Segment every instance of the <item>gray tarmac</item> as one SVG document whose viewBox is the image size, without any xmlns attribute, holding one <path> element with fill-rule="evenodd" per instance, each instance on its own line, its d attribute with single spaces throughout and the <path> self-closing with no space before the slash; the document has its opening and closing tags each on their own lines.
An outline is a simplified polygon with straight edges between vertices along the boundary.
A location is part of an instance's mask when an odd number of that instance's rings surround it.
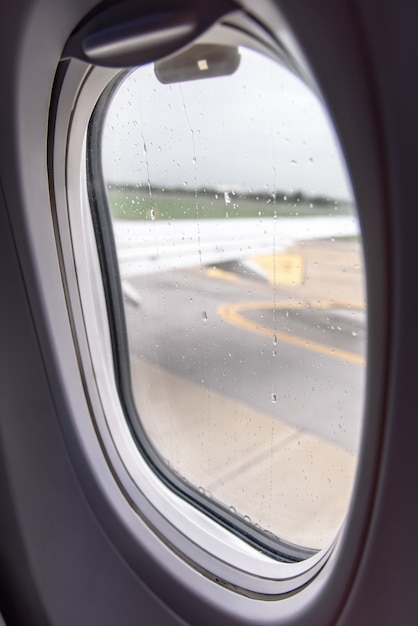
<svg viewBox="0 0 418 626">
<path fill-rule="evenodd" d="M 273 286 L 254 272 L 247 272 L 245 264 L 236 272 L 204 266 L 131 278 L 130 282 L 142 299 L 139 307 L 126 306 L 135 396 L 140 416 L 152 442 L 167 463 L 196 487 L 283 538 L 308 547 L 323 547 L 335 534 L 346 512 L 355 474 L 356 458 L 361 432 L 365 382 L 366 318 L 357 245 L 345 241 L 331 247 L 326 243 L 314 242 L 303 250 L 303 278 L 294 284 Z M 318 263 L 327 277 L 325 281 L 317 275 Z M 346 287 L 341 286 L 341 271 L 347 276 Z"/>
</svg>

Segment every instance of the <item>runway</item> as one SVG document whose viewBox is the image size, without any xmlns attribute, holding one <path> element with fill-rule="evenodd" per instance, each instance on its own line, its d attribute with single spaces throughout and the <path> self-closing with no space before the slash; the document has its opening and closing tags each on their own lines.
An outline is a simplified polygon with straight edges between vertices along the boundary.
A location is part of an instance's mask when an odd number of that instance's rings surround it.
<svg viewBox="0 0 418 626">
<path fill-rule="evenodd" d="M 139 413 L 151 440 L 167 463 L 194 485 L 269 530 L 290 541 L 309 547 L 322 547 L 332 538 L 343 519 L 352 487 L 362 423 L 366 367 L 366 318 L 359 246 L 356 242 L 328 240 L 295 246 L 286 250 L 303 267 L 298 279 L 289 285 L 277 284 L 241 263 L 232 269 L 201 265 L 139 276 L 129 279 L 142 300 L 139 307 L 126 306 L 129 334 L 134 387 Z"/>
</svg>

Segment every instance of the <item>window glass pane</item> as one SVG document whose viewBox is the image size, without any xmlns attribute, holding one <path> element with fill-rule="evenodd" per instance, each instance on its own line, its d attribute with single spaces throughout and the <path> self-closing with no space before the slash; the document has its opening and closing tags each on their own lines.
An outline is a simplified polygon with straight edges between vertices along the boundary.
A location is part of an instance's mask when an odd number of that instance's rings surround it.
<svg viewBox="0 0 418 626">
<path fill-rule="evenodd" d="M 241 49 L 239 68 L 231 75 L 162 85 L 150 64 L 134 71 L 123 80 L 108 107 L 102 142 L 103 169 L 120 265 L 128 330 L 132 385 L 138 416 L 152 445 L 169 470 L 212 502 L 222 504 L 242 519 L 286 541 L 313 549 L 324 547 L 334 537 L 346 513 L 354 477 L 364 403 L 366 336 L 365 280 L 359 224 L 341 153 L 322 102 L 284 67 L 252 51 Z"/>
</svg>

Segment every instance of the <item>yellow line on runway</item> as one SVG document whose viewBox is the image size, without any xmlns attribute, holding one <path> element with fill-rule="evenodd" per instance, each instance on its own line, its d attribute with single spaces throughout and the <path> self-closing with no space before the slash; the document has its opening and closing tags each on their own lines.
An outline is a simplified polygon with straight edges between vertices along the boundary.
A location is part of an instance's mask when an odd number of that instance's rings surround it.
<svg viewBox="0 0 418 626">
<path fill-rule="evenodd" d="M 328 301 L 321 301 L 310 303 L 294 303 L 282 302 L 274 303 L 263 301 L 261 302 L 248 302 L 228 304 L 218 307 L 217 312 L 222 319 L 234 325 L 246 330 L 269 337 L 278 341 L 286 343 L 328 356 L 359 365 L 365 365 L 365 358 L 360 355 L 328 345 L 306 339 L 297 335 L 284 333 L 259 324 L 248 319 L 241 314 L 241 311 L 255 310 L 288 309 L 300 309 L 313 308 L 317 309 L 346 308 L 350 307 L 352 309 L 361 310 L 365 307 L 358 303 L 340 303 Z"/>
<path fill-rule="evenodd" d="M 221 279 L 229 281 L 238 282 L 247 282 L 252 279 L 249 277 L 241 276 L 236 273 L 232 271 L 225 270 L 215 267 L 208 267 L 205 271 L 206 275 L 210 278 L 214 278 L 219 280 Z"/>
</svg>

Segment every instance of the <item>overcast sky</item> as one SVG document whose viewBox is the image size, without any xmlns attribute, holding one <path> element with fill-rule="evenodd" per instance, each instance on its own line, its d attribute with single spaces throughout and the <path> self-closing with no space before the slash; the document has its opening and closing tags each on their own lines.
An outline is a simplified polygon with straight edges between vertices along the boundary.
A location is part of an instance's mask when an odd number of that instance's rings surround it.
<svg viewBox="0 0 418 626">
<path fill-rule="evenodd" d="M 129 182 L 147 187 L 149 181 L 153 188 L 183 187 L 190 189 L 201 187 L 231 190 L 302 191 L 311 195 L 322 195 L 342 199 L 352 197 L 343 162 L 331 125 L 321 103 L 301 81 L 280 65 L 252 51 L 241 49 L 241 64 L 234 75 L 169 85 L 160 85 L 151 66 L 142 67 L 130 74 L 114 97 L 108 112 L 103 143 L 103 159 L 105 176 L 108 182 Z"/>
</svg>

